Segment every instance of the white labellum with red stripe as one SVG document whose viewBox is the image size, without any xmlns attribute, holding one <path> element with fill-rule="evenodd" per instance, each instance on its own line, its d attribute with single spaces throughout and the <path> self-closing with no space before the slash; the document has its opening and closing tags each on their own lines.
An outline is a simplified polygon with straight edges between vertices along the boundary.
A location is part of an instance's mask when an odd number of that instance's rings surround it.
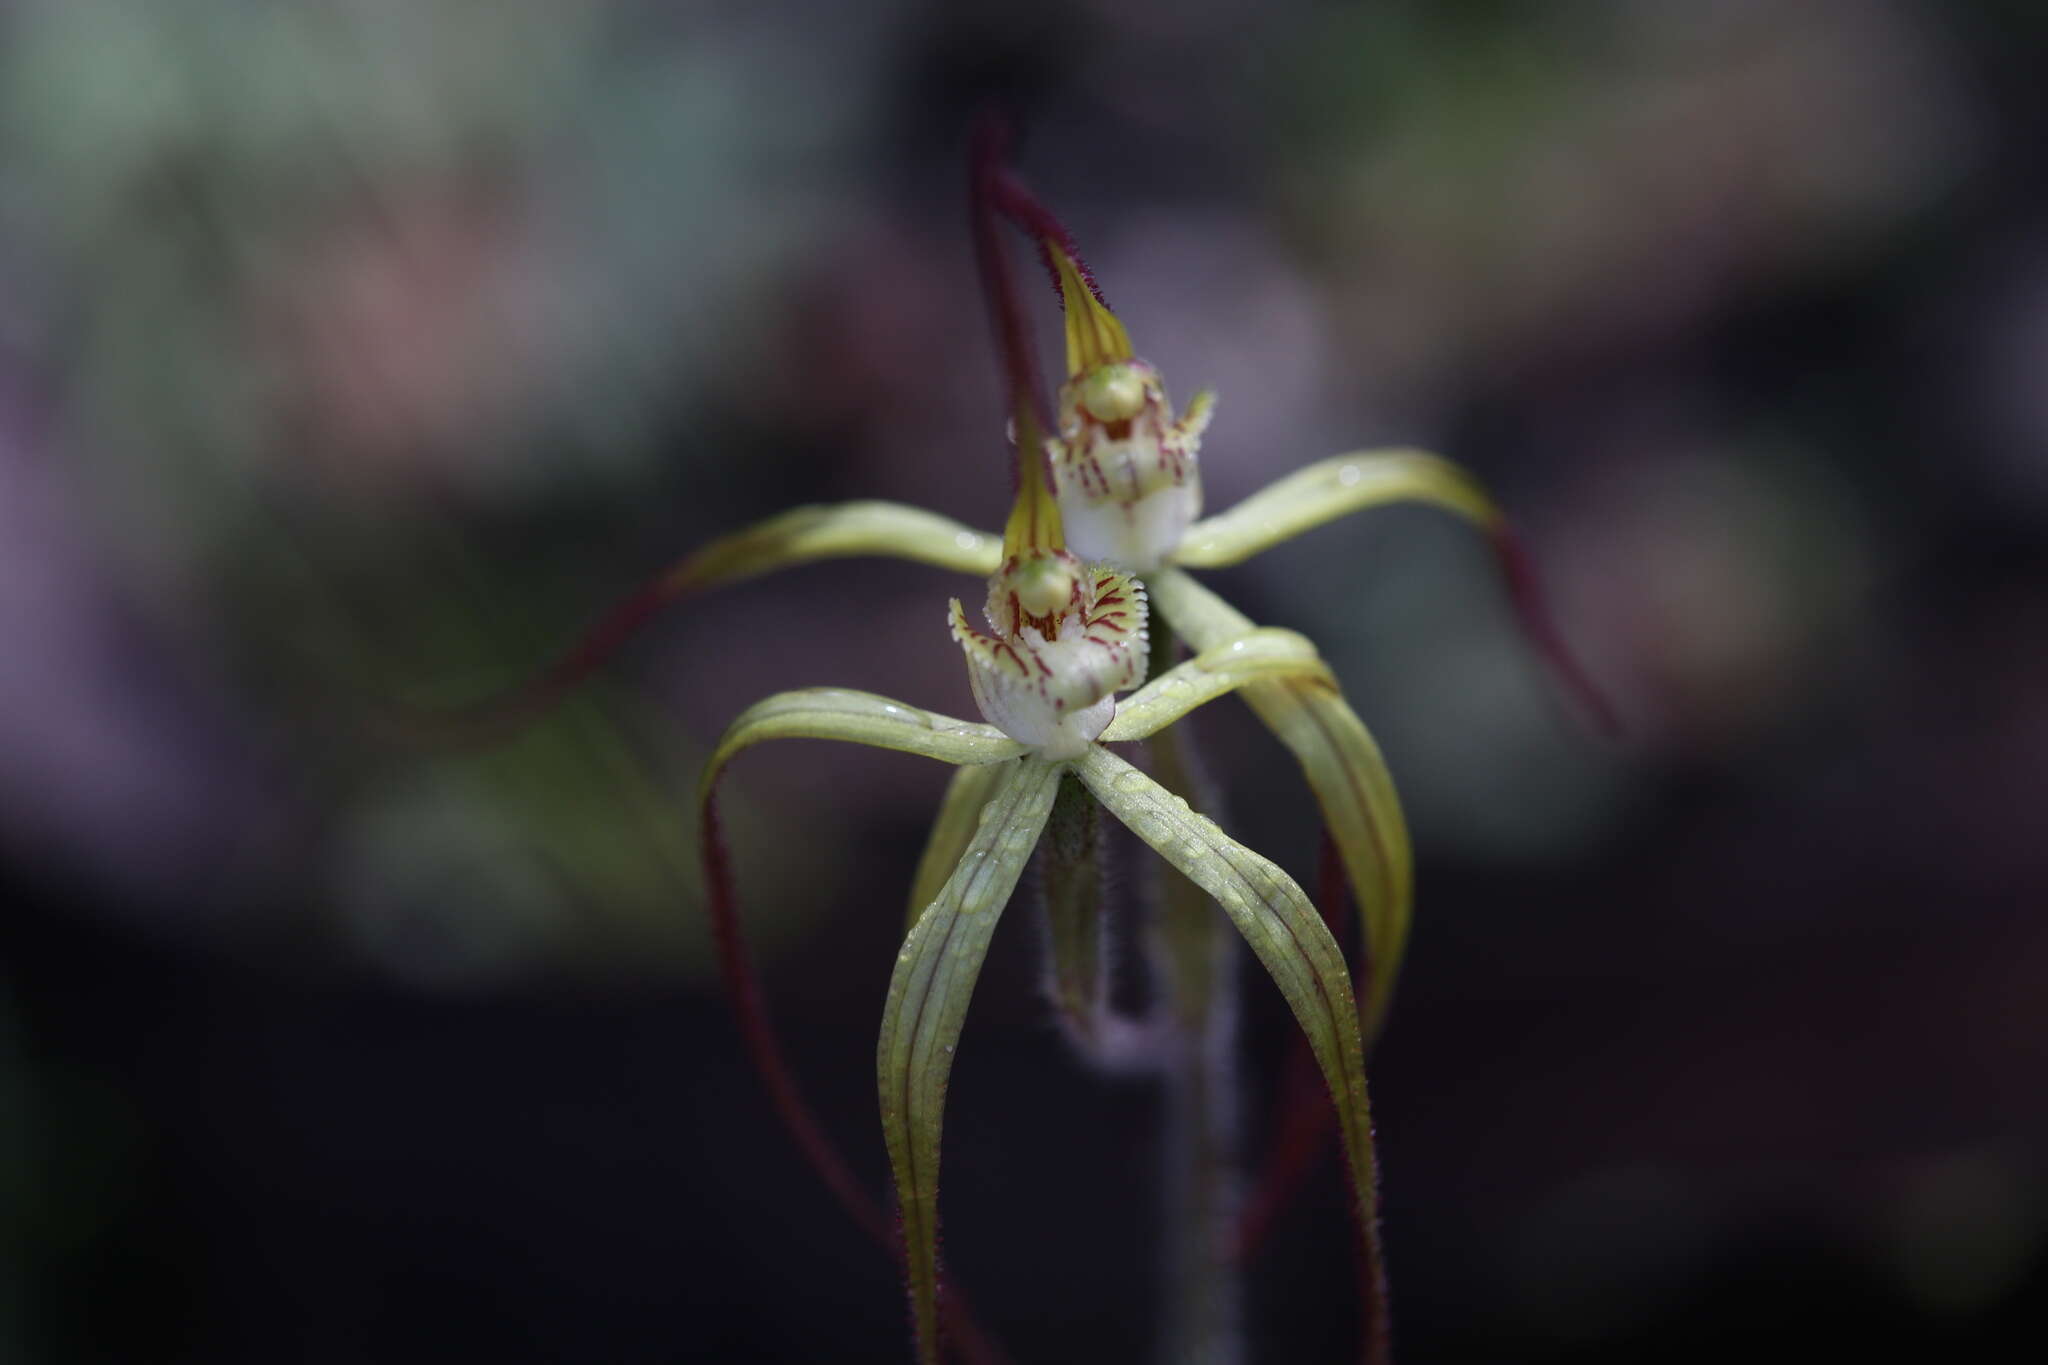
<svg viewBox="0 0 2048 1365">
<path fill-rule="evenodd" d="M 1064 551 L 1047 551 L 1011 559 L 992 577 L 986 613 L 992 634 L 975 629 L 958 599 L 950 603 L 951 631 L 965 652 L 973 694 L 984 717 L 1014 739 L 1055 760 L 1079 757 L 1115 716 L 1114 694 L 1143 682 L 1148 660 L 1145 590 L 1132 574 L 1103 564 L 1085 566 Z"/>
</svg>

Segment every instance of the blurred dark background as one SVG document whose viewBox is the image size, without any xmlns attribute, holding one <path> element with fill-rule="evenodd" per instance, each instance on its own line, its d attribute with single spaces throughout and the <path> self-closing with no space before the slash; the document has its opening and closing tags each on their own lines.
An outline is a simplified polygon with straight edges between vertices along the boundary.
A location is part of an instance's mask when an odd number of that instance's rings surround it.
<svg viewBox="0 0 2048 1365">
<path fill-rule="evenodd" d="M 1393 509 L 1337 524 L 1215 580 L 1251 614 L 1316 637 L 1390 754 L 1419 850 L 1418 929 L 1375 1078 L 1397 1322 L 1407 1361 L 1717 1360 L 1778 1345 L 1839 1359 L 2039 1360 L 2048 1269 L 2048 268 L 2048 10 L 2032 0 L 1588 0 L 1584 3 L 786 3 L 14 0 L 0 5 L 0 1316 L 4 1361 L 889 1361 L 909 1358 L 895 1274 L 802 1167 L 743 1062 L 709 967 L 688 807 L 706 741 L 759 694 L 832 682 L 972 715 L 937 571 L 865 562 L 799 570 L 675 609 L 543 725 L 488 752 L 418 752 L 365 723 L 380 705 L 453 706 L 512 682 L 677 552 L 795 502 L 887 496 L 993 526 L 1006 503 L 1001 405 L 964 226 L 965 130 L 991 98 L 1019 114 L 1022 170 L 1074 227 L 1121 315 L 1176 394 L 1221 392 L 1203 466 L 1212 510 L 1317 457 L 1385 443 L 1437 448 L 1484 476 L 1528 535 L 1566 630 L 1627 719 L 1622 743 L 1592 737 L 1526 653 L 1475 537 L 1439 514 Z M 1020 1361 L 1143 1360 L 1155 1329 L 1154 1092 L 1087 1073 L 1062 1051 L 1039 996 L 1027 914 L 999 933 L 956 1070 L 947 1132 L 949 1257 Z M 742 879 L 779 1019 L 829 1125 L 880 1191 L 871 1052 L 911 868 L 945 772 L 897 754 L 791 743 L 746 759 L 729 790 Z M 1354 1321 L 1341 1185 L 1327 1161 L 1252 1277 L 1259 1361 L 1342 1360 Z M 1231 704 L 1197 724 L 1245 839 L 1307 875 L 1315 822 L 1293 765 Z M 1253 1147 L 1287 1036 L 1275 992 L 1246 976 Z M 1056 316 L 1030 291 L 1049 356 Z"/>
</svg>

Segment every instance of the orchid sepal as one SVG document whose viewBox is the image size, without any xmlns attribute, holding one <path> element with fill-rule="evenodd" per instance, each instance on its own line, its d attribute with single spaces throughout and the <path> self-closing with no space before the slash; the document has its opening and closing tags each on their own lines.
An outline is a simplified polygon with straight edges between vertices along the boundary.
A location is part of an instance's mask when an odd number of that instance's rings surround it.
<svg viewBox="0 0 2048 1365">
<path fill-rule="evenodd" d="M 1343 954 L 1303 890 L 1280 867 L 1224 835 L 1214 822 L 1189 810 L 1185 802 L 1105 748 L 1096 746 L 1074 765 L 1075 772 L 1107 810 L 1220 905 L 1278 987 L 1307 1038 L 1336 1105 L 1355 1196 L 1355 1214 L 1365 1253 L 1367 1274 L 1377 1286 L 1383 1275 L 1378 1226 L 1378 1171 L 1358 1012 Z M 1384 1341 L 1385 1323 L 1368 1321 L 1365 1336 L 1370 1344 Z M 1364 1295 L 1368 1313 L 1381 1312 L 1386 1300 L 1383 1291 Z"/>
<path fill-rule="evenodd" d="M 542 715 L 597 672 L 653 616 L 674 601 L 779 570 L 828 559 L 867 556 L 894 558 L 977 575 L 993 573 L 1002 559 L 1000 538 L 923 508 L 881 500 L 798 506 L 708 543 L 674 561 L 595 620 L 550 666 L 493 698 L 440 714 L 395 716 L 382 726 L 416 742 L 482 744 L 505 738 Z"/>
<path fill-rule="evenodd" d="M 1251 629 L 1215 644 L 1158 676 L 1119 702 L 1116 716 L 1099 738 L 1106 743 L 1145 740 L 1203 705 L 1257 681 L 1312 678 L 1334 686 L 1334 678 L 1310 641 L 1292 630 L 1266 627 Z"/>
<path fill-rule="evenodd" d="M 981 815 L 1006 769 L 999 763 L 958 766 L 950 778 L 918 864 L 906 902 L 906 932 L 936 896 L 954 870 L 977 829 Z"/>
<path fill-rule="evenodd" d="M 1324 459 L 1280 478 L 1227 510 L 1192 524 L 1173 555 L 1173 563 L 1189 568 L 1215 568 L 1233 565 L 1328 522 L 1367 508 L 1411 501 L 1442 508 L 1490 533 L 1503 523 L 1500 510 L 1478 482 L 1457 464 L 1421 450 L 1399 448 L 1356 452 Z"/>
<path fill-rule="evenodd" d="M 1405 819 L 1389 772 L 1376 742 L 1331 679 L 1249 680 L 1243 690 L 1246 701 L 1300 763 L 1343 859 L 1364 926 L 1361 948 L 1367 1014 L 1365 1037 L 1375 1038 L 1383 1025 L 1404 952 L 1412 911 L 1413 866 Z M 1254 628 L 1248 619 L 1180 569 L 1165 569 L 1153 576 L 1151 592 L 1155 605 L 1180 635 L 1201 650 L 1243 636 Z"/>
<path fill-rule="evenodd" d="M 837 688 L 813 688 L 777 694 L 752 705 L 730 724 L 710 755 L 700 785 L 700 802 L 707 799 L 727 764 L 745 749 L 773 739 L 812 738 L 845 741 L 921 755 L 957 765 L 988 764 L 1020 756 L 1025 748 L 992 725 L 956 719 L 866 692 Z"/>
<path fill-rule="evenodd" d="M 1035 757 L 1006 765 L 982 821 L 956 869 L 907 936 L 892 975 L 877 1050 L 877 1076 L 885 1140 L 898 1197 L 918 1358 L 922 1365 L 939 1365 L 938 1170 L 944 1100 L 954 1053 L 970 997 L 993 932 L 1049 816 L 1062 767 Z"/>
</svg>

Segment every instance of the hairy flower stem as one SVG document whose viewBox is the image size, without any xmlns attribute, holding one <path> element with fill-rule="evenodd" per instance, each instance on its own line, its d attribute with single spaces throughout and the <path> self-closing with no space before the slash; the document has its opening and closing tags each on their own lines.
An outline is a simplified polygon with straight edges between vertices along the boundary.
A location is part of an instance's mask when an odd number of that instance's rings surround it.
<svg viewBox="0 0 2048 1365">
<path fill-rule="evenodd" d="M 1046 831 L 1040 876 L 1051 972 L 1049 992 L 1072 1041 L 1085 1055 L 1099 1055 L 1113 1026 L 1108 1014 L 1105 936 L 1102 896 L 1100 806 L 1079 780 L 1070 773 L 1062 776 Z"/>
<path fill-rule="evenodd" d="M 1236 1233 L 1240 1200 L 1235 974 L 1237 936 L 1206 894 L 1176 870 L 1163 869 L 1152 944 L 1164 1018 L 1162 1066 L 1167 1088 L 1164 1141 L 1166 1262 L 1165 1329 L 1160 1359 L 1173 1365 L 1231 1365 L 1242 1358 L 1241 1303 Z M 1213 810 L 1182 726 L 1170 726 L 1148 741 L 1156 778 L 1195 810 Z M 1171 668 L 1177 652 L 1170 628 L 1160 621 L 1153 629 L 1153 669 Z"/>
</svg>

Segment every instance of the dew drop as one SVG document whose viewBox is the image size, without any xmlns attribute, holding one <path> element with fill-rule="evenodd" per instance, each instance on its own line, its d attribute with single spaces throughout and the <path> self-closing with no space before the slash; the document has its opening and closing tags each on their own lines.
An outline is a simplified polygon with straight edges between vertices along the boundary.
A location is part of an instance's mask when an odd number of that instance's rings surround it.
<svg viewBox="0 0 2048 1365">
<path fill-rule="evenodd" d="M 1338 472 L 1338 482 L 1343 486 L 1348 487 L 1357 484 L 1362 477 L 1362 471 L 1357 464 L 1348 464 L 1341 467 Z"/>
<path fill-rule="evenodd" d="M 1148 785 L 1147 779 L 1141 774 L 1133 770 L 1118 775 L 1113 782 L 1114 789 L 1125 794 L 1137 794 L 1145 791 Z"/>
</svg>

